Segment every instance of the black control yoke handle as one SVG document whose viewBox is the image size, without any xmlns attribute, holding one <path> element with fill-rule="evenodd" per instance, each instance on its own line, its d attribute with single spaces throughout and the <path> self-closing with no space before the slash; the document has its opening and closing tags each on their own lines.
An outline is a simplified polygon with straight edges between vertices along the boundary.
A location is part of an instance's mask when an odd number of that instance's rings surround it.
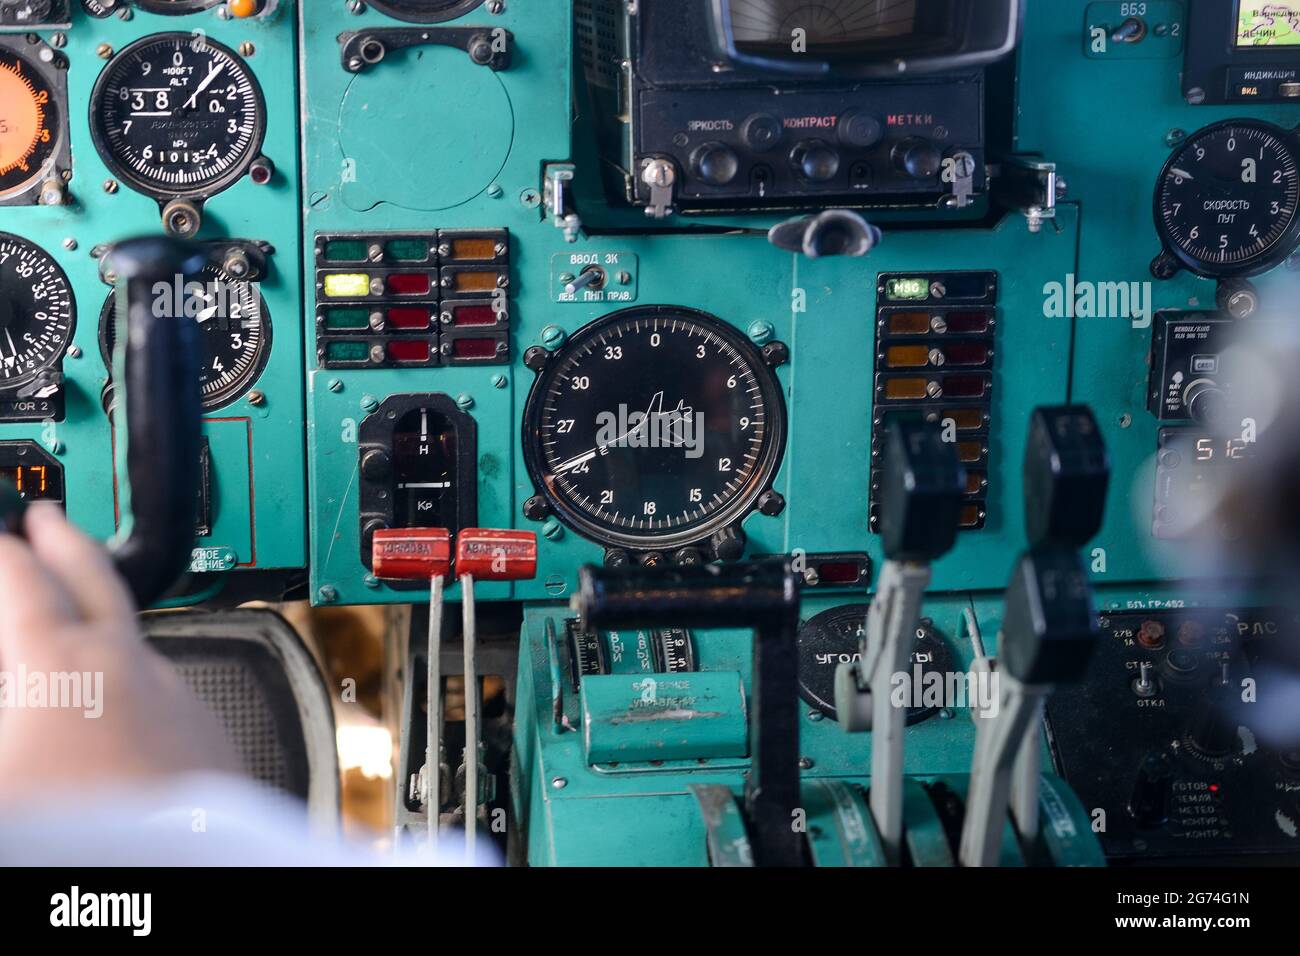
<svg viewBox="0 0 1300 956">
<path fill-rule="evenodd" d="M 800 597 L 797 579 L 789 560 L 778 559 L 662 569 L 583 566 L 573 605 L 588 626 L 607 629 L 647 627 L 741 627 L 753 629 L 753 674 L 750 713 L 751 772 L 746 785 L 745 800 L 757 861 L 764 866 L 801 866 L 805 861 L 804 837 L 791 826 L 792 814 L 800 805 L 799 776 L 799 712 L 796 639 L 799 621 Z"/>
<path fill-rule="evenodd" d="M 198 323 L 175 305 L 185 300 L 184 282 L 199 275 L 207 260 L 196 245 L 162 237 L 146 237 L 115 243 L 105 258 L 104 271 L 114 279 L 119 326 L 114 357 L 114 381 L 122 383 L 114 416 L 117 473 L 127 478 L 119 487 L 120 524 L 108 547 L 138 606 L 145 609 L 161 597 L 189 566 L 193 548 L 198 485 L 200 480 L 201 402 L 199 380 L 201 341 Z"/>
</svg>

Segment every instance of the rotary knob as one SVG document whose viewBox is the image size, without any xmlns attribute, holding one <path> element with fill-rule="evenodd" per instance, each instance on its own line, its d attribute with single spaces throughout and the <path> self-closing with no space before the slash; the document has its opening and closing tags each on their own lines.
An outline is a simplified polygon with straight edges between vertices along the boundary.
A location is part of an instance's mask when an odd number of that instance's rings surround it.
<svg viewBox="0 0 1300 956">
<path fill-rule="evenodd" d="M 758 113 L 750 116 L 743 123 L 741 133 L 744 143 L 754 152 L 761 153 L 769 151 L 779 143 L 783 130 L 781 120 L 772 114 Z"/>
<path fill-rule="evenodd" d="M 739 161 L 734 151 L 724 144 L 717 142 L 711 142 L 700 145 L 692 154 L 691 159 L 692 169 L 696 177 L 705 182 L 717 186 L 723 186 L 734 180 L 739 169 Z"/>
<path fill-rule="evenodd" d="M 892 156 L 895 167 L 909 176 L 918 179 L 928 179 L 937 175 L 942 163 L 942 152 L 933 142 L 917 137 L 910 137 L 898 143 L 893 149 Z"/>
<path fill-rule="evenodd" d="M 1191 419 L 1202 424 L 1214 421 L 1222 413 L 1224 396 L 1222 389 L 1212 379 L 1196 379 L 1188 384 L 1183 390 L 1183 402 Z"/>
<path fill-rule="evenodd" d="M 840 116 L 837 125 L 837 136 L 843 145 L 857 149 L 868 149 L 879 143 L 883 135 L 883 128 L 879 119 L 863 110 L 852 109 Z"/>
<path fill-rule="evenodd" d="M 840 155 L 834 148 L 819 140 L 805 140 L 797 144 L 791 152 L 790 159 L 798 176 L 811 183 L 822 183 L 832 180 L 838 174 L 840 163 Z"/>
</svg>

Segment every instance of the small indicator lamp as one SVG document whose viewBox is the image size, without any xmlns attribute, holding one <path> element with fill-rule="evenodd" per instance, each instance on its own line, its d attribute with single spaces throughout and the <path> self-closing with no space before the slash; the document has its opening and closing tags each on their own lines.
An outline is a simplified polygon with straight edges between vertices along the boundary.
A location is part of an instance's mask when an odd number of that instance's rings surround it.
<svg viewBox="0 0 1300 956">
<path fill-rule="evenodd" d="M 330 298 L 350 298 L 365 297 L 370 294 L 370 276 L 366 274 L 335 273 L 324 276 L 324 294 Z"/>
<path fill-rule="evenodd" d="M 231 15 L 236 18 L 245 18 L 252 17 L 261 11 L 262 4 L 261 0 L 229 0 L 227 7 Z"/>
</svg>

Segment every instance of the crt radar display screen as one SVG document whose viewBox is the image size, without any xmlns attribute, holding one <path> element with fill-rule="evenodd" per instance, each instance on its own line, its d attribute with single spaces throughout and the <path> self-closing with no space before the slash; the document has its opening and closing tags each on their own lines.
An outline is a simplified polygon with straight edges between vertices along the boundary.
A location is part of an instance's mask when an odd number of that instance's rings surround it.
<svg viewBox="0 0 1300 956">
<path fill-rule="evenodd" d="M 1300 2 L 1280 3 L 1265 3 L 1260 0 L 1239 0 L 1237 8 L 1237 19 L 1234 45 L 1238 48 L 1261 46 L 1282 46 L 1293 47 L 1300 46 Z"/>
</svg>

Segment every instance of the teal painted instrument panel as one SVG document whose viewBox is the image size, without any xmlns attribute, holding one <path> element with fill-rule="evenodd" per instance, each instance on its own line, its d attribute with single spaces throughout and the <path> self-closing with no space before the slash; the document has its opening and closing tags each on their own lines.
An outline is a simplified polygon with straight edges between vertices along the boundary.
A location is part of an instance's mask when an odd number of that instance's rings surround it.
<svg viewBox="0 0 1300 956">
<path fill-rule="evenodd" d="M 544 531 L 536 580 L 482 586 L 483 597 L 542 600 L 568 597 L 579 565 L 600 560 L 604 549 L 556 522 L 529 522 L 520 511 L 535 490 L 521 455 L 521 421 L 535 373 L 522 366 L 522 354 L 558 330 L 567 335 L 624 305 L 682 305 L 710 312 L 746 333 L 758 324 L 790 348 L 790 361 L 776 370 L 790 418 L 785 453 L 773 485 L 788 505 L 776 518 L 754 512 L 744 523 L 751 553 L 866 551 L 877 564 L 883 555 L 867 525 L 877 273 L 989 270 L 999 273 L 986 524 L 966 533 L 934 570 L 933 590 L 992 589 L 1004 585 L 1006 557 L 1023 545 L 1020 463 L 1029 411 L 1036 405 L 1074 400 L 1092 404 L 1104 429 L 1116 473 L 1096 573 L 1103 582 L 1156 580 L 1173 574 L 1176 550 L 1153 539 L 1148 528 L 1156 421 L 1144 410 L 1150 328 L 1134 326 L 1131 314 L 1094 319 L 1050 310 L 1050 287 L 1075 281 L 1138 282 L 1152 309 L 1212 301 L 1214 284 L 1196 278 L 1152 282 L 1146 266 L 1158 250 L 1149 200 L 1173 127 L 1188 131 L 1227 115 L 1256 116 L 1287 124 L 1300 118 L 1296 107 L 1189 107 L 1179 95 L 1180 48 L 1167 35 L 1146 54 L 1096 55 L 1085 25 L 1111 13 L 1107 5 L 1030 3 L 1019 58 L 1019 74 L 1016 149 L 1054 161 L 1068 185 L 1054 221 L 1031 233 L 1020 215 L 1010 213 L 992 226 L 890 231 L 866 259 L 808 259 L 776 250 L 763 235 L 774 216 L 677 216 L 671 233 L 648 233 L 641 211 L 600 211 L 595 217 L 619 234 L 581 236 L 570 244 L 536 207 L 543 163 L 574 160 L 590 147 L 582 124 L 570 125 L 571 97 L 567 2 L 540 10 L 510 3 L 499 16 L 479 7 L 455 23 L 509 29 L 515 41 L 513 66 L 493 74 L 450 47 L 416 47 L 355 76 L 339 67 L 338 33 L 395 24 L 372 10 L 355 17 L 341 5 L 324 7 L 304 24 L 306 234 L 504 227 L 510 230 L 511 365 L 476 368 L 329 370 L 319 368 L 312 342 L 310 294 L 305 304 L 312 501 L 312 593 L 342 602 L 406 602 L 411 594 L 368 578 L 361 558 L 354 425 L 364 419 L 366 404 L 398 392 L 440 392 L 465 402 L 478 427 L 478 524 Z M 565 261 L 633 263 L 627 294 L 591 301 L 557 292 L 557 277 Z M 1181 4 L 1163 4 L 1157 12 L 1180 24 Z M 304 262 L 304 289 L 314 282 L 314 262 Z M 708 235 L 698 229 L 721 224 L 734 232 Z"/>
<path fill-rule="evenodd" d="M 94 248 L 136 235 L 161 232 L 158 202 L 122 184 L 111 193 L 104 186 L 112 177 L 93 145 L 88 121 L 92 88 L 106 64 L 105 55 L 153 33 L 197 30 L 235 50 L 246 44 L 244 59 L 261 86 L 266 101 L 267 123 L 263 153 L 277 165 L 269 184 L 255 186 L 247 176 L 207 202 L 199 240 L 235 238 L 268 242 L 274 248 L 268 276 L 259 286 L 273 327 L 268 362 L 243 397 L 205 417 L 211 455 L 212 533 L 195 546 L 213 549 L 240 569 L 302 568 L 306 559 L 306 511 L 303 385 L 301 354 L 298 144 L 296 2 L 282 0 L 272 16 L 247 20 L 224 20 L 211 11 L 180 17 L 134 11 L 130 18 L 93 19 L 74 4 L 71 29 L 37 31 L 46 42 L 62 36 L 67 60 L 72 169 L 66 206 L 0 206 L 0 231 L 11 232 L 43 247 L 68 275 L 77 307 L 75 335 L 62 367 L 66 378 L 66 420 L 58 423 L 0 424 L 0 441 L 32 440 L 51 451 L 66 470 L 68 513 L 77 524 L 101 539 L 115 532 L 116 497 L 111 429 L 100 398 L 109 376 L 100 349 L 100 313 L 110 290 L 100 279 Z"/>
</svg>

